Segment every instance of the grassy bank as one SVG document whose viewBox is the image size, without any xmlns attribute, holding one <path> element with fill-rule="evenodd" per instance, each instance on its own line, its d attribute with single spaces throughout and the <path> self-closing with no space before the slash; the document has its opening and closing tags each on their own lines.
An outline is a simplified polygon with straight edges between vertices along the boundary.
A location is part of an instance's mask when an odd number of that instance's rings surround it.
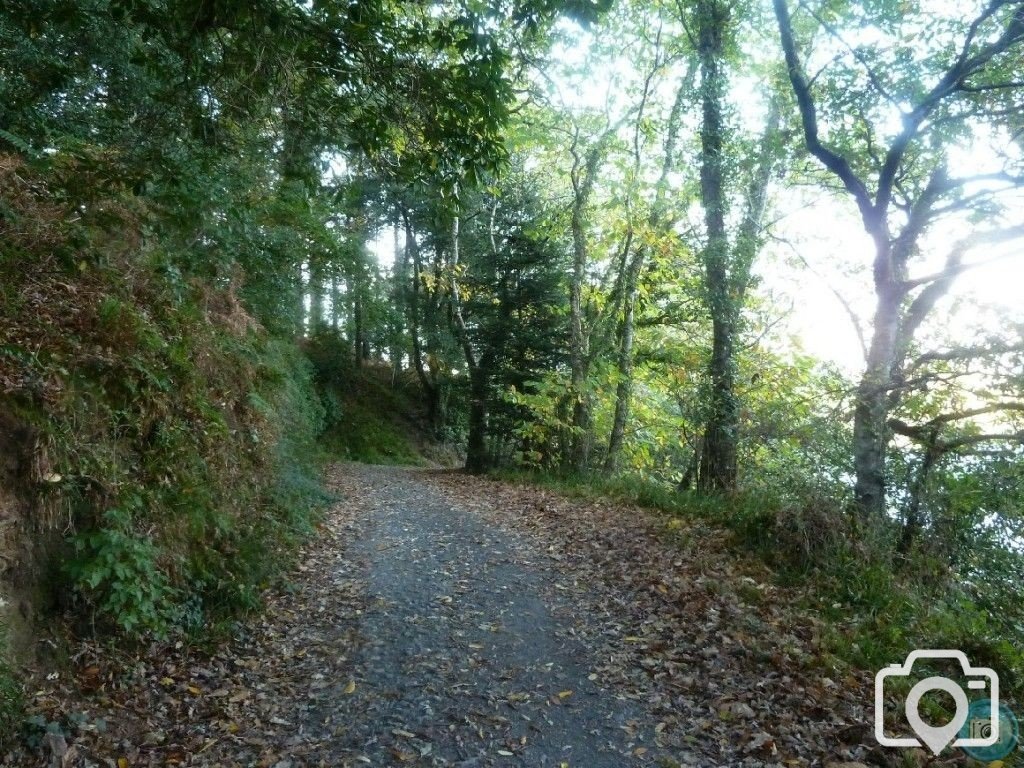
<svg viewBox="0 0 1024 768">
<path fill-rule="evenodd" d="M 665 484 L 626 475 L 615 477 L 578 477 L 506 469 L 494 475 L 507 481 L 539 484 L 564 494 L 585 498 L 605 498 L 641 506 L 673 519 L 702 519 L 728 531 L 739 557 L 757 557 L 770 567 L 779 583 L 800 588 L 804 609 L 821 617 L 825 628 L 822 647 L 833 659 L 865 669 L 877 669 L 902 659 L 914 648 L 959 648 L 976 664 L 993 667 L 1000 673 L 1004 695 L 1020 703 L 1024 678 L 1024 654 L 1015 642 L 1020 630 L 1013 613 L 994 610 L 985 598 L 986 584 L 921 553 L 910 563 L 895 562 L 876 553 L 891 551 L 889 547 L 874 548 L 865 537 L 855 538 L 843 513 L 824 502 L 799 507 L 759 495 L 709 496 L 679 491 Z"/>
<path fill-rule="evenodd" d="M 71 631 L 109 638 L 192 637 L 206 634 L 260 603 L 260 594 L 288 560 L 300 538 L 311 530 L 315 508 L 325 498 L 320 488 L 317 439 L 326 415 L 314 384 L 312 367 L 294 341 L 269 335 L 244 309 L 235 294 L 237 276 L 215 286 L 182 277 L 170 253 L 146 241 L 146 209 L 129 196 L 98 200 L 74 210 L 55 189 L 62 181 L 40 177 L 14 159 L 0 162 L 4 209 L 0 224 L 0 419 L 7 455 L 0 478 L 9 501 L 4 512 L 15 520 L 1 554 L 12 564 L 1 587 L 12 611 L 65 618 Z M 0 675 L 0 726 L 15 720 L 16 698 Z"/>
</svg>

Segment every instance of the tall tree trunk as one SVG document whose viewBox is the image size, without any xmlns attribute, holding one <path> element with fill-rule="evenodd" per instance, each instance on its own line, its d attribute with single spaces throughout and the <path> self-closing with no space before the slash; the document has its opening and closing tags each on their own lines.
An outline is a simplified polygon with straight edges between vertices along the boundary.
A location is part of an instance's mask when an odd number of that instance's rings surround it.
<svg viewBox="0 0 1024 768">
<path fill-rule="evenodd" d="M 720 0 L 702 0 L 697 4 L 698 39 L 701 85 L 702 121 L 700 133 L 701 151 L 700 181 L 707 240 L 702 253 L 705 271 L 705 299 L 712 321 L 712 352 L 709 367 L 709 411 L 698 479 L 699 488 L 706 491 L 735 489 L 737 480 L 737 462 L 738 407 L 735 394 L 734 343 L 737 315 L 736 301 L 731 294 L 729 272 L 730 246 L 726 230 L 726 208 L 724 154 L 725 126 L 723 112 L 726 88 L 726 74 L 723 61 L 729 6 Z"/>
<path fill-rule="evenodd" d="M 574 245 L 573 269 L 570 286 L 570 396 L 572 400 L 572 424 L 574 431 L 571 441 L 570 468 L 576 472 L 584 472 L 589 458 L 590 409 L 586 387 L 589 365 L 583 315 L 582 296 L 587 260 L 587 248 L 583 217 L 585 201 L 578 192 L 572 215 L 571 228 Z"/>
<path fill-rule="evenodd" d="M 616 396 L 614 416 L 604 468 L 606 472 L 618 472 L 624 441 L 625 429 L 629 416 L 633 385 L 633 351 L 635 331 L 635 308 L 640 271 L 643 263 L 643 248 L 638 248 L 629 264 L 624 287 L 623 314 L 621 324 L 618 359 L 619 379 L 616 388 Z"/>
<path fill-rule="evenodd" d="M 445 424 L 444 395 L 441 384 L 427 368 L 421 336 L 421 291 L 422 257 L 408 211 L 403 209 L 402 214 L 405 237 L 405 249 L 412 266 L 412 270 L 407 314 L 412 351 L 412 360 L 415 372 L 420 382 L 427 400 L 428 422 L 435 437 L 441 437 Z"/>
<path fill-rule="evenodd" d="M 353 319 L 354 325 L 353 351 L 354 357 L 354 361 L 356 368 L 362 367 L 364 356 L 365 345 L 364 338 L 364 329 L 363 306 L 361 293 L 361 289 L 357 286 L 354 301 Z"/>
<path fill-rule="evenodd" d="M 309 279 L 308 283 L 309 307 L 309 313 L 307 324 L 308 333 L 312 335 L 319 331 L 323 325 L 324 311 L 323 306 L 324 284 L 322 267 L 316 259 L 311 259 L 308 263 L 308 269 Z"/>
<path fill-rule="evenodd" d="M 394 271 L 392 277 L 392 290 L 393 312 L 390 316 L 389 323 L 391 339 L 389 353 L 392 365 L 392 385 L 396 384 L 403 370 L 403 359 L 405 355 L 404 326 L 402 319 L 405 313 L 405 287 L 407 279 L 408 263 L 408 249 L 400 246 L 400 230 L 396 220 L 393 225 L 393 237 Z"/>
<path fill-rule="evenodd" d="M 338 277 L 336 272 L 332 272 L 331 281 L 331 328 L 335 333 L 339 330 L 341 315 L 341 301 Z"/>
<path fill-rule="evenodd" d="M 463 351 L 470 377 L 469 430 L 467 444 L 467 456 L 465 468 L 468 473 L 479 474 L 485 472 L 489 466 L 489 458 L 486 448 L 489 384 L 488 367 L 485 360 L 481 360 L 473 346 L 462 311 L 461 298 L 455 270 L 459 262 L 459 230 L 460 220 L 456 215 L 453 219 L 451 231 L 450 309 L 456 336 Z"/>
<path fill-rule="evenodd" d="M 582 473 L 588 468 L 592 434 L 591 407 L 587 384 L 590 362 L 583 302 L 583 292 L 589 255 L 585 224 L 585 218 L 597 171 L 611 131 L 604 134 L 587 152 L 581 154 L 578 144 L 579 134 L 575 134 L 571 149 L 574 161 L 570 174 L 574 195 L 571 216 L 571 232 L 573 243 L 573 265 L 570 286 L 570 396 L 572 402 L 572 434 L 569 464 L 572 471 Z"/>
<path fill-rule="evenodd" d="M 468 429 L 466 471 L 472 474 L 481 474 L 487 471 L 490 463 L 486 443 L 488 411 L 487 405 L 488 397 L 488 388 L 487 373 L 482 366 L 475 366 L 470 371 L 470 395 Z"/>
<path fill-rule="evenodd" d="M 854 432 L 853 441 L 855 480 L 854 495 L 855 507 L 863 521 L 882 519 L 886 508 L 886 452 L 891 436 L 887 421 L 892 399 L 900 326 L 901 305 L 904 295 L 894 274 L 891 250 L 887 235 L 880 233 L 876 238 L 877 255 L 875 265 L 876 308 L 873 321 L 873 332 L 864 373 L 858 385 L 854 414 Z"/>
</svg>

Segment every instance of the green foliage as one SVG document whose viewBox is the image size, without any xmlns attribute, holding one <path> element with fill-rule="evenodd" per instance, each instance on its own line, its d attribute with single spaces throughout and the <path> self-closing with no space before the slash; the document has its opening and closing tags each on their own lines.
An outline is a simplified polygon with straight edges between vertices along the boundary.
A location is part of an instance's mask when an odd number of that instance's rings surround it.
<svg viewBox="0 0 1024 768">
<path fill-rule="evenodd" d="M 427 426 L 416 412 L 421 411 L 422 394 L 407 376 L 395 378 L 390 368 L 376 364 L 355 369 L 350 348 L 338 336 L 325 332 L 313 338 L 307 348 L 314 367 L 317 384 L 327 404 L 326 426 L 322 439 L 323 448 L 332 456 L 348 460 L 377 464 L 423 465 L 425 459 L 416 443 L 428 443 Z"/>
<path fill-rule="evenodd" d="M 73 165 L 71 185 L 55 170 L 46 178 L 18 165 L 7 166 L 5 203 L 21 220 L 9 243 L 35 260 L 32 272 L 14 260 L 0 263 L 4 285 L 15 295 L 32 296 L 39 310 L 23 314 L 17 301 L 0 304 L 1 377 L 10 384 L 0 406 L 40 438 L 42 473 L 36 525 L 43 531 L 52 525 L 45 515 L 59 511 L 74 529 L 67 541 L 67 566 L 57 573 L 51 589 L 91 624 L 137 636 L 200 629 L 211 619 L 258 606 L 260 594 L 310 527 L 316 506 L 326 500 L 317 480 L 315 440 L 324 423 L 323 407 L 314 388 L 312 368 L 296 345 L 268 337 L 238 303 L 232 282 L 213 288 L 183 282 L 167 269 L 164 254 L 144 250 L 138 230 L 146 210 L 130 199 L 111 197 L 94 203 L 103 216 L 68 217 L 50 202 L 77 184 Z"/>
<path fill-rule="evenodd" d="M 24 718 L 24 693 L 20 682 L 20 678 L 16 673 L 5 651 L 0 654 L 0 749 L 4 749 L 17 735 Z M 0 648 L 6 649 L 8 642 L 6 626 L 0 623 Z"/>
<path fill-rule="evenodd" d="M 130 532 L 131 516 L 121 510 L 111 509 L 103 513 L 103 528 L 77 534 L 72 540 L 75 557 L 65 566 L 73 588 L 93 605 L 99 614 L 116 623 L 119 629 L 131 635 L 147 631 L 160 635 L 166 634 L 169 622 L 168 607 L 173 603 L 173 592 L 167 582 L 167 576 L 159 567 L 157 561 L 159 551 L 152 541 L 138 537 Z"/>
</svg>

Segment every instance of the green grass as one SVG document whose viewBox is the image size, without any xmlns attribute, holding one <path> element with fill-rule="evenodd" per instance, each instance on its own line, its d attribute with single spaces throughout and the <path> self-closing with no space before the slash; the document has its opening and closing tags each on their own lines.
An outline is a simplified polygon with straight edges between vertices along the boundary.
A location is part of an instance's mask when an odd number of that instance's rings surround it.
<svg viewBox="0 0 1024 768">
<path fill-rule="evenodd" d="M 341 339 L 325 334 L 310 340 L 307 351 L 315 369 L 315 376 L 325 404 L 327 426 L 320 441 L 329 456 L 363 463 L 422 466 L 428 463 L 421 448 L 432 442 L 419 414 L 423 400 L 419 387 L 407 376 L 394 377 L 391 368 L 384 364 L 368 363 L 358 369 L 352 365 L 347 345 Z"/>
<path fill-rule="evenodd" d="M 373 464 L 412 465 L 424 465 L 424 460 L 418 453 L 407 435 L 385 417 L 357 401 L 351 400 L 342 406 L 341 421 L 327 432 L 323 439 L 324 446 L 330 455 L 349 460 Z"/>
</svg>

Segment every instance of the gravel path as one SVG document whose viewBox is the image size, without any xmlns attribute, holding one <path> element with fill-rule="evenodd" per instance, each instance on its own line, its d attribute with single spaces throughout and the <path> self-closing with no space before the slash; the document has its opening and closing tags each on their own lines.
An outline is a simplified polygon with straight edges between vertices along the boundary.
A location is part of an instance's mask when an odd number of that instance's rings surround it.
<svg viewBox="0 0 1024 768">
<path fill-rule="evenodd" d="M 654 755 L 638 740 L 644 736 L 634 704 L 595 684 L 594 661 L 575 633 L 571 619 L 573 601 L 556 588 L 555 575 L 530 545 L 455 507 L 413 471 L 379 467 L 350 467 L 347 477 L 368 505 L 354 522 L 347 558 L 356 581 L 364 586 L 365 609 L 355 627 L 362 646 L 351 658 L 355 686 L 323 715 L 338 725 L 339 746 L 355 765 L 560 766 L 599 768 L 644 764 Z"/>
<path fill-rule="evenodd" d="M 547 490 L 439 471 L 338 464 L 327 475 L 339 501 L 327 512 L 285 585 L 267 589 L 265 610 L 239 625 L 232 641 L 208 650 L 175 641 L 131 652 L 83 642 L 69 670 L 40 671 L 30 683 L 30 711 L 37 723 L 58 726 L 56 733 L 39 734 L 38 744 L 0 755 L 0 765 L 70 768 L 196 766 L 207 768 L 515 767 L 534 768 L 854 768 L 902 765 L 876 749 L 870 734 L 871 674 L 833 665 L 822 649 L 823 624 L 799 608 L 799 594 L 772 583 L 772 575 L 753 558 L 741 557 L 722 531 L 696 520 L 671 519 L 606 499 L 576 500 Z"/>
</svg>

